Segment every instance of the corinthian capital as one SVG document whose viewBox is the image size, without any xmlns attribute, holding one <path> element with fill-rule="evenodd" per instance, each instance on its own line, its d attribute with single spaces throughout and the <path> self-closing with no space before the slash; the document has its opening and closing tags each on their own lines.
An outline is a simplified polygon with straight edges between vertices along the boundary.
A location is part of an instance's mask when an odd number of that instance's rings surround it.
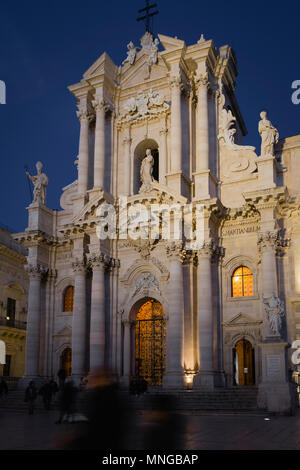
<svg viewBox="0 0 300 470">
<path fill-rule="evenodd" d="M 104 99 L 99 97 L 95 97 L 94 101 L 93 99 L 92 101 L 92 105 L 94 108 L 96 112 L 103 110 L 105 113 L 109 111 L 110 110 L 110 106 L 109 105 Z"/>
<path fill-rule="evenodd" d="M 47 269 L 45 267 L 38 264 L 34 265 L 33 264 L 29 264 L 25 266 L 25 269 L 28 274 L 30 279 L 35 279 L 40 280 L 44 274 L 45 275 L 47 273 Z"/>
<path fill-rule="evenodd" d="M 173 240 L 166 243 L 166 253 L 168 257 L 172 259 L 176 259 L 181 262 L 183 262 L 185 258 L 185 254 L 186 252 L 183 248 L 183 244 L 182 240 Z"/>
<path fill-rule="evenodd" d="M 88 264 L 93 270 L 100 269 L 106 269 L 113 266 L 113 261 L 117 261 L 112 259 L 109 255 L 101 253 L 93 254 L 93 253 L 89 255 L 88 260 Z"/>
<path fill-rule="evenodd" d="M 200 73 L 196 74 L 194 81 L 195 81 L 195 85 L 196 89 L 203 88 L 204 88 L 208 89 L 210 85 L 207 72 L 203 73 Z"/>
<path fill-rule="evenodd" d="M 76 259 L 72 264 L 73 271 L 76 273 L 84 273 L 86 269 L 86 265 L 84 260 L 82 259 Z"/>
<path fill-rule="evenodd" d="M 259 233 L 258 238 L 258 242 L 260 249 L 273 249 L 276 247 L 278 239 L 278 233 L 277 231 L 273 231 L 271 232 L 270 231 L 263 233 Z"/>
<path fill-rule="evenodd" d="M 79 108 L 77 112 L 76 110 L 76 114 L 80 122 L 85 121 L 90 122 L 93 118 L 93 116 L 92 115 L 87 112 L 89 111 Z"/>
<path fill-rule="evenodd" d="M 171 87 L 171 88 L 175 88 L 181 91 L 182 93 L 185 89 L 185 87 L 182 78 L 180 74 L 176 75 L 174 75 L 169 78 L 169 83 Z"/>
</svg>

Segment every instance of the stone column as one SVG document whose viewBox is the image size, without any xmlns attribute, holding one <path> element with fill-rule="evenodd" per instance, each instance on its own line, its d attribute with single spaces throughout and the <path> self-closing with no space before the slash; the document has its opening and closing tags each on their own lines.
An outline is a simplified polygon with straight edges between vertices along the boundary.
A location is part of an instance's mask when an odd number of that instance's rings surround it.
<svg viewBox="0 0 300 470">
<path fill-rule="evenodd" d="M 195 198 L 200 199 L 209 198 L 211 193 L 210 186 L 209 148 L 209 130 L 208 107 L 208 90 L 209 86 L 208 75 L 207 73 L 197 74 L 195 81 L 197 92 L 197 97 L 198 101 L 197 108 L 196 135 L 196 172 L 194 177 L 195 181 Z"/>
<path fill-rule="evenodd" d="M 262 291 L 263 297 L 270 297 L 274 293 L 276 297 L 278 291 L 277 280 L 277 276 L 276 259 L 275 255 L 277 236 L 277 231 L 271 232 L 263 233 L 259 235 L 259 242 L 261 253 Z"/>
<path fill-rule="evenodd" d="M 94 157 L 94 188 L 99 188 L 103 189 L 104 185 L 105 175 L 105 115 L 109 108 L 105 103 L 100 97 L 96 97 L 92 103 L 96 112 L 95 142 Z"/>
<path fill-rule="evenodd" d="M 171 133 L 170 137 L 171 147 L 171 172 L 176 173 L 181 171 L 182 163 L 182 134 L 181 97 L 181 93 L 184 87 L 180 76 L 176 76 L 171 78 L 170 82 L 171 88 Z"/>
<path fill-rule="evenodd" d="M 168 130 L 166 126 L 166 124 L 160 131 L 161 140 L 159 150 L 159 183 L 164 184 L 165 186 L 166 182 L 167 154 L 167 136 Z"/>
<path fill-rule="evenodd" d="M 198 333 L 198 350 L 199 372 L 194 378 L 194 388 L 199 388 L 212 389 L 214 386 L 214 366 L 213 359 L 214 355 L 213 350 L 213 309 L 212 298 L 213 294 L 212 287 L 212 272 L 211 265 L 212 247 L 210 243 L 204 245 L 202 249 L 198 250 L 197 286 L 197 311 Z"/>
<path fill-rule="evenodd" d="M 84 261 L 77 261 L 73 263 L 73 268 L 75 279 L 74 309 L 73 313 L 72 332 L 72 376 L 77 382 L 80 378 L 80 377 L 86 374 L 86 358 L 87 346 L 86 342 L 87 332 L 87 322 L 86 299 L 86 267 Z"/>
<path fill-rule="evenodd" d="M 123 336 L 124 340 L 123 359 L 123 377 L 122 381 L 124 385 L 128 385 L 130 380 L 131 358 L 130 359 L 131 353 L 131 322 L 128 320 L 124 320 L 122 321 L 123 325 L 123 330 L 124 334 Z"/>
<path fill-rule="evenodd" d="M 89 159 L 89 123 L 91 118 L 88 114 L 86 110 L 80 109 L 77 111 L 77 115 L 80 121 L 80 133 L 79 146 L 79 150 L 78 173 L 78 192 L 80 195 L 84 195 L 88 188 Z"/>
<path fill-rule="evenodd" d="M 125 196 L 129 196 L 131 193 L 131 141 L 132 143 L 131 135 L 131 131 L 130 126 L 128 126 L 125 131 L 125 138 L 123 139 L 124 149 L 124 184 L 123 182 L 124 194 Z"/>
<path fill-rule="evenodd" d="M 209 168 L 209 136 L 208 113 L 208 87 L 209 85 L 207 73 L 201 74 L 196 77 L 197 95 L 198 100 L 197 111 L 197 145 L 196 172 L 210 169 Z"/>
<path fill-rule="evenodd" d="M 181 249 L 175 244 L 167 246 L 167 253 L 170 259 L 170 267 L 169 265 L 170 274 L 168 295 L 169 305 L 169 312 L 167 324 L 166 343 L 166 374 L 163 378 L 163 386 L 167 388 L 182 388 L 184 384 L 183 357 L 183 332 L 184 310 L 183 275 L 182 261 L 183 261 Z"/>
<path fill-rule="evenodd" d="M 27 330 L 26 343 L 26 355 L 25 378 L 26 382 L 32 379 L 36 379 L 39 375 L 40 342 L 41 307 L 41 280 L 44 269 L 38 265 L 27 265 L 26 269 L 29 276 L 29 285 L 28 308 Z"/>
<path fill-rule="evenodd" d="M 90 338 L 90 373 L 92 373 L 99 368 L 104 368 L 105 364 L 105 344 L 106 340 L 105 335 L 106 331 L 105 330 L 105 264 L 103 255 L 93 256 L 90 260 L 93 272 L 91 302 Z"/>
</svg>

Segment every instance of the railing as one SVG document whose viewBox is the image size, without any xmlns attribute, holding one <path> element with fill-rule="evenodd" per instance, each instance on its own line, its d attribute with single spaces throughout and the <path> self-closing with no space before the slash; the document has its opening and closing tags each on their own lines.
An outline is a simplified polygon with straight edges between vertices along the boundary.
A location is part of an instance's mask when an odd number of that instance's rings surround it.
<svg viewBox="0 0 300 470">
<path fill-rule="evenodd" d="M 9 320 L 4 317 L 0 317 L 0 325 L 10 327 L 19 329 L 26 330 L 27 324 L 26 322 L 10 319 Z"/>
</svg>

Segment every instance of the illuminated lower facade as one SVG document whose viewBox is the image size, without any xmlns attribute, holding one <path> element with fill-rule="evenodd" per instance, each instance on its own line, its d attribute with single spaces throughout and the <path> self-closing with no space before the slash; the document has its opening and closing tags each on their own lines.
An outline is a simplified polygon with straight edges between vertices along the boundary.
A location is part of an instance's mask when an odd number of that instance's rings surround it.
<svg viewBox="0 0 300 470">
<path fill-rule="evenodd" d="M 54 211 L 45 206 L 45 194 L 36 186 L 34 200 L 28 209 L 29 221 L 27 230 L 14 236 L 28 249 L 27 270 L 30 282 L 29 293 L 25 382 L 32 378 L 55 376 L 62 366 L 76 381 L 103 366 L 116 373 L 125 389 L 137 377 L 145 379 L 150 387 L 171 390 L 213 390 L 219 387 L 258 387 L 258 406 L 275 411 L 284 411 L 290 407 L 291 397 L 288 368 L 293 367 L 289 345 L 300 335 L 300 196 L 299 183 L 300 136 L 278 140 L 278 133 L 263 112 L 259 126 L 262 141 L 261 152 L 241 144 L 246 128 L 234 94 L 237 69 L 235 54 L 228 45 L 216 50 L 212 41 L 203 39 L 190 47 L 177 38 L 158 35 L 163 49 L 156 57 L 150 54 L 153 37 L 147 32 L 132 63 L 126 62 L 120 69 L 105 52 L 86 72 L 80 82 L 69 87 L 77 101 L 80 126 L 78 165 L 78 179 L 64 188 L 60 201 L 62 210 Z M 188 245 L 186 237 L 178 238 L 138 239 L 120 236 L 121 226 L 116 236 L 105 239 L 99 237 L 99 220 L 112 206 L 119 216 L 122 208 L 122 198 L 126 197 L 126 209 L 181 206 L 202 207 L 202 245 Z M 41 186 L 48 184 L 47 177 L 39 173 Z"/>
</svg>

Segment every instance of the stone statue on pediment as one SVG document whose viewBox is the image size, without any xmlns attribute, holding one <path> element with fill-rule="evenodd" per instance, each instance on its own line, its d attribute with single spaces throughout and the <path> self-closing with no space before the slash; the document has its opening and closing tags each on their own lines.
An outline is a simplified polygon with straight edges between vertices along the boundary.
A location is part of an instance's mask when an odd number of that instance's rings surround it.
<svg viewBox="0 0 300 470">
<path fill-rule="evenodd" d="M 33 194 L 34 196 L 33 203 L 40 203 L 44 205 L 46 205 L 46 188 L 49 182 L 49 180 L 46 174 L 42 173 L 43 164 L 41 162 L 37 162 L 36 165 L 37 171 L 37 175 L 32 175 L 27 171 L 26 170 L 26 174 L 31 181 L 33 182 L 34 188 Z"/>
<path fill-rule="evenodd" d="M 130 42 L 127 46 L 128 51 L 127 52 L 127 58 L 122 62 L 122 66 L 123 65 L 128 62 L 131 65 L 133 65 L 135 61 L 136 56 L 138 47 L 135 46 L 131 40 Z"/>
<path fill-rule="evenodd" d="M 261 145 L 261 156 L 274 156 L 275 154 L 274 149 L 274 145 L 279 141 L 279 135 L 278 131 L 267 118 L 267 112 L 263 110 L 260 114 L 261 120 L 259 123 L 258 130 L 262 140 Z"/>
<path fill-rule="evenodd" d="M 140 170 L 140 179 L 142 183 L 142 185 L 139 192 L 148 192 L 152 191 L 152 187 L 151 183 L 154 181 L 153 174 L 154 159 L 151 152 L 151 148 L 146 150 L 146 155 L 142 161 L 141 167 Z"/>
</svg>

